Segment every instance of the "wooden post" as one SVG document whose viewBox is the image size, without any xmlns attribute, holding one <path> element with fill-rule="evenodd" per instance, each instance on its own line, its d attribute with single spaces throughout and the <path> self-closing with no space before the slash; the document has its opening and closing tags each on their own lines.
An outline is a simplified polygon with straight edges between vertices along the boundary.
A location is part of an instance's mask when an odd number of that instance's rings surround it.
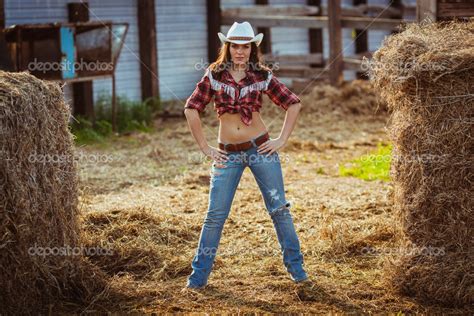
<svg viewBox="0 0 474 316">
<path fill-rule="evenodd" d="M 221 45 L 220 41 L 217 35 L 218 32 L 220 32 L 221 23 L 221 19 L 220 0 L 207 0 L 207 16 L 208 38 L 208 59 L 209 63 L 213 62 L 217 59 L 218 53 L 219 48 Z"/>
<path fill-rule="evenodd" d="M 8 50 L 3 31 L 6 25 L 5 16 L 5 7 L 4 0 L 0 0 L 0 69 L 7 71 L 13 71 L 13 65 L 11 59 L 10 53 Z"/>
<path fill-rule="evenodd" d="M 332 0 L 328 2 L 328 24 L 330 53 L 329 54 L 329 71 L 330 83 L 336 86 L 342 83 L 343 77 L 343 64 L 342 45 L 341 28 L 342 30 L 341 21 L 341 0 Z"/>
<path fill-rule="evenodd" d="M 366 53 L 368 50 L 368 40 L 367 31 L 359 29 L 354 29 L 355 35 L 355 54 L 359 54 Z M 368 79 L 367 74 L 363 72 L 357 70 L 356 75 L 357 79 Z M 356 6 L 362 4 L 367 4 L 367 0 L 353 0 L 353 5 Z"/>
<path fill-rule="evenodd" d="M 310 28 L 309 30 L 308 28 L 309 43 L 309 47 L 310 53 L 319 53 L 323 56 L 323 30 L 321 29 L 316 29 Z M 320 16 L 322 12 L 321 7 L 321 0 L 307 0 L 307 4 L 310 6 L 316 6 L 320 8 L 319 12 L 314 16 Z M 322 67 L 324 64 L 324 58 L 322 58 L 322 62 L 319 64 L 310 64 L 310 67 Z"/>
<path fill-rule="evenodd" d="M 427 18 L 433 21 L 437 21 L 437 0 L 417 0 L 417 9 L 416 14 L 417 22 L 421 22 L 423 19 Z"/>
<path fill-rule="evenodd" d="M 80 115 L 84 116 L 89 119 L 93 122 L 95 121 L 94 102 L 93 97 L 93 81 L 84 81 L 80 82 L 72 83 L 73 95 L 73 103 L 74 115 Z M 89 7 L 88 2 L 79 2 L 75 3 L 68 3 L 68 14 L 69 22 L 85 22 L 89 21 Z"/>
<path fill-rule="evenodd" d="M 390 7 L 394 8 L 399 10 L 400 14 L 394 15 L 393 14 L 392 18 L 399 19 L 403 19 L 403 10 L 404 6 L 401 0 L 392 0 L 390 3 Z M 392 34 L 398 33 L 398 31 L 396 30 L 392 30 L 391 33 Z"/>
<path fill-rule="evenodd" d="M 6 24 L 5 19 L 5 7 L 4 0 L 0 0 L 0 30 L 2 30 L 4 29 Z"/>
<path fill-rule="evenodd" d="M 264 54 L 270 54 L 271 52 L 271 29 L 267 27 L 257 27 L 257 34 L 262 32 L 264 36 L 262 42 L 260 46 L 261 48 L 261 52 Z M 261 5 L 268 5 L 268 0 L 256 0 L 254 4 Z"/>
<path fill-rule="evenodd" d="M 139 35 L 140 64 L 141 80 L 141 92 L 143 101 L 151 97 L 158 97 L 159 95 L 157 52 L 156 18 L 155 11 L 155 0 L 138 0 L 137 7 Z"/>
</svg>

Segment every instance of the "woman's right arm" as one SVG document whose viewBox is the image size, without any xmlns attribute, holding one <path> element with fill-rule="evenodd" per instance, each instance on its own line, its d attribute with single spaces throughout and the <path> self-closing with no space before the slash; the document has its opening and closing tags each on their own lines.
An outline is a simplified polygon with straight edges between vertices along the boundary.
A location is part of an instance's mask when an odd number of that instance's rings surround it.
<svg viewBox="0 0 474 316">
<path fill-rule="evenodd" d="M 206 73 L 196 85 L 196 88 L 186 102 L 184 112 L 190 129 L 193 136 L 202 152 L 208 157 L 219 162 L 227 160 L 226 152 L 220 149 L 208 145 L 204 133 L 203 133 L 200 115 L 204 110 L 206 106 L 211 100 L 214 93 L 212 89 Z"/>
<path fill-rule="evenodd" d="M 191 131 L 192 135 L 198 144 L 200 149 L 204 152 L 209 146 L 207 143 L 206 139 L 203 132 L 202 127 L 200 116 L 198 110 L 190 108 L 185 108 L 184 113 L 186 117 L 188 124 L 189 127 Z"/>
</svg>

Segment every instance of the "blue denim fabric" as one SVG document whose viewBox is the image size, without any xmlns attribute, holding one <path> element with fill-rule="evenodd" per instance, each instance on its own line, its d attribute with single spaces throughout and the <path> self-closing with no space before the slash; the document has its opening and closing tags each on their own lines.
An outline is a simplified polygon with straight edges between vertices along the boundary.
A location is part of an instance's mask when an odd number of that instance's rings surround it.
<svg viewBox="0 0 474 316">
<path fill-rule="evenodd" d="M 292 204 L 285 199 L 284 185 L 279 155 L 277 151 L 265 158 L 266 153 L 259 154 L 255 145 L 255 138 L 251 140 L 254 146 L 245 151 L 229 152 L 227 161 L 220 163 L 226 166 L 216 167 L 214 162 L 211 168 L 211 175 L 208 211 L 201 232 L 197 250 L 191 265 L 193 270 L 188 279 L 187 286 L 196 288 L 205 286 L 210 275 L 219 244 L 224 224 L 229 214 L 236 189 L 239 183 L 244 169 L 248 166 L 257 182 L 264 200 L 265 206 L 273 222 L 283 257 L 283 263 L 289 273 L 292 280 L 298 282 L 308 278 L 303 266 L 303 256 L 300 250 L 300 244 L 294 226 L 292 216 L 289 209 Z"/>
</svg>

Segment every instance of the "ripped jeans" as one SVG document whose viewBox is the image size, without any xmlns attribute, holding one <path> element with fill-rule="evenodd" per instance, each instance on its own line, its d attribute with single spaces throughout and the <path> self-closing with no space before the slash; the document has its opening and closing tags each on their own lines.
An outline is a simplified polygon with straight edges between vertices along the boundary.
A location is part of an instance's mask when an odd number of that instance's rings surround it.
<svg viewBox="0 0 474 316">
<path fill-rule="evenodd" d="M 256 180 L 264 200 L 266 209 L 273 222 L 283 257 L 283 263 L 292 280 L 298 282 L 307 279 L 307 275 L 303 267 L 303 256 L 300 250 L 300 244 L 294 226 L 292 216 L 289 209 L 291 204 L 285 198 L 283 179 L 278 151 L 265 158 L 266 153 L 259 154 L 253 138 L 251 142 L 255 145 L 246 151 L 228 152 L 228 160 L 220 163 L 226 167 L 216 167 L 215 161 L 211 168 L 211 175 L 208 211 L 202 227 L 197 250 L 191 265 L 193 270 L 187 281 L 187 287 L 201 287 L 206 285 L 215 259 L 224 224 L 229 214 L 236 189 L 239 183 L 244 169 L 248 166 Z"/>
</svg>

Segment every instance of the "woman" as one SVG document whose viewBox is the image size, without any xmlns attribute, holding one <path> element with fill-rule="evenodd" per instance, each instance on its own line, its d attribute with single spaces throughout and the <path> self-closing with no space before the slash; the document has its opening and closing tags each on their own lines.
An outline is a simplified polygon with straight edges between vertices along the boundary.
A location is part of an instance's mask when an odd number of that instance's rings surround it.
<svg viewBox="0 0 474 316">
<path fill-rule="evenodd" d="M 187 288 L 203 288 L 206 284 L 211 271 L 225 221 L 229 214 L 234 195 L 244 169 L 249 166 L 258 184 L 267 210 L 272 219 L 283 254 L 283 262 L 293 281 L 298 283 L 309 279 L 303 267 L 303 257 L 290 212 L 290 202 L 286 201 L 281 167 L 278 152 L 286 143 L 294 127 L 301 106 L 299 98 L 274 76 L 270 69 L 260 62 L 261 54 L 258 47 L 262 40 L 263 34 L 255 35 L 249 22 L 235 23 L 229 29 L 227 36 L 217 33 L 222 43 L 217 61 L 211 64 L 191 95 L 187 100 L 184 111 L 192 134 L 204 154 L 212 160 L 208 211 L 202 228 L 197 250 L 191 265 L 193 270 L 188 279 Z M 267 94 L 274 103 L 286 110 L 286 115 L 284 125 L 278 138 L 270 139 L 265 125 L 259 113 L 263 93 Z M 216 113 L 220 122 L 218 140 L 219 148 L 208 145 L 203 134 L 199 115 L 214 95 Z"/>
</svg>

